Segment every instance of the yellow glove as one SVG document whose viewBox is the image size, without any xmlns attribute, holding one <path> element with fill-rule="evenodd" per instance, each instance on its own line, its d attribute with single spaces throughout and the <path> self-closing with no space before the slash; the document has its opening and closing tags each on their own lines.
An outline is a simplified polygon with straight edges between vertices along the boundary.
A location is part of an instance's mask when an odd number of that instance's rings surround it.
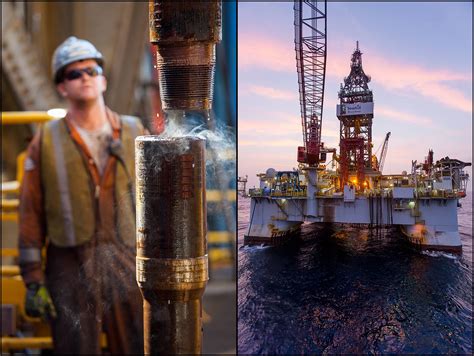
<svg viewBox="0 0 474 356">
<path fill-rule="evenodd" d="M 25 307 L 26 315 L 32 317 L 39 317 L 45 321 L 49 321 L 56 318 L 57 316 L 55 308 L 49 293 L 47 289 L 44 285 L 37 283 L 31 283 L 27 285 L 27 290 L 25 303 Z"/>
</svg>

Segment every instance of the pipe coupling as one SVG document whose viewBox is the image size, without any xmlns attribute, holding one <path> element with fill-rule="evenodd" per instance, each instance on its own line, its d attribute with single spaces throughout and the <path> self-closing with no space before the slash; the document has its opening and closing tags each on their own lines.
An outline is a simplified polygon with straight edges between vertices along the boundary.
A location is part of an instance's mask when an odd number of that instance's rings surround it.
<svg viewBox="0 0 474 356">
<path fill-rule="evenodd" d="M 181 291 L 186 291 L 206 288 L 206 284 L 209 279 L 208 272 L 208 254 L 195 258 L 174 259 L 168 258 L 151 258 L 136 256 L 136 276 L 139 287 L 143 289 L 154 290 Z"/>
</svg>

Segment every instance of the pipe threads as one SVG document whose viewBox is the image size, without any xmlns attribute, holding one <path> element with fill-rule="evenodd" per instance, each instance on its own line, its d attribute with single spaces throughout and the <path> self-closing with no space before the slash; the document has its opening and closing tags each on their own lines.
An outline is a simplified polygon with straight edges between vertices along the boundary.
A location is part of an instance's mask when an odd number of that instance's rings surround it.
<svg viewBox="0 0 474 356">
<path fill-rule="evenodd" d="M 170 47 L 163 46 L 158 49 L 157 63 L 158 77 L 163 110 L 209 110 L 212 106 L 214 74 L 215 68 L 215 45 L 203 43 L 190 46 Z"/>
<path fill-rule="evenodd" d="M 213 88 L 215 65 L 215 45 L 221 38 L 222 7 L 220 1 L 195 1 L 191 2 L 173 1 L 149 1 L 149 19 L 150 41 L 158 46 L 157 55 L 157 69 L 163 110 L 210 110 L 212 106 Z"/>
</svg>

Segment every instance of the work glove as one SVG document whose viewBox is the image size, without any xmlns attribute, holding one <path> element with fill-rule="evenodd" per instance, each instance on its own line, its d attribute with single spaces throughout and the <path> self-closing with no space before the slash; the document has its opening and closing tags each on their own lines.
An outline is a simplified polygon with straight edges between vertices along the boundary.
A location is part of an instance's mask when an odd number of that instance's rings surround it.
<svg viewBox="0 0 474 356">
<path fill-rule="evenodd" d="M 29 283 L 27 287 L 25 306 L 26 315 L 30 317 L 40 317 L 44 321 L 49 321 L 56 318 L 57 316 L 55 308 L 49 293 L 46 287 L 39 283 Z"/>
</svg>

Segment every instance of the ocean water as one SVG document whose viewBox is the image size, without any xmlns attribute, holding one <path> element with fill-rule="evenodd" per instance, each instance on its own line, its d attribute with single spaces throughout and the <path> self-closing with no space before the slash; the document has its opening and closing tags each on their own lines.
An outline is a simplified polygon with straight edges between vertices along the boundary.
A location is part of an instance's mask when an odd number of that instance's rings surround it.
<svg viewBox="0 0 474 356">
<path fill-rule="evenodd" d="M 389 353 L 444 354 L 472 354 L 473 326 L 472 278 L 473 274 L 472 237 L 472 199 L 469 193 L 458 210 L 459 228 L 463 245 L 462 256 L 436 252 L 420 252 L 413 248 L 396 229 L 377 230 L 335 227 L 320 228 L 314 224 L 304 224 L 300 236 L 280 247 L 243 246 L 243 237 L 248 227 L 250 198 L 238 198 L 238 352 L 242 354 L 385 354 Z"/>
</svg>

